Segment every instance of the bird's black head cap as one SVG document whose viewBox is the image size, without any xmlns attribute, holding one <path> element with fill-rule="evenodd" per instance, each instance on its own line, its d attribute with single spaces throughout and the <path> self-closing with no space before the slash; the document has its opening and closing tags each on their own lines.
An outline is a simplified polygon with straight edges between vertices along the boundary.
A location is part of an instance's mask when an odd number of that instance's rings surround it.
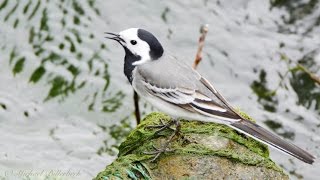
<svg viewBox="0 0 320 180">
<path fill-rule="evenodd" d="M 138 37 L 142 40 L 148 43 L 150 47 L 150 53 L 149 51 L 150 57 L 154 60 L 155 60 L 159 58 L 163 55 L 164 50 L 162 46 L 158 40 L 154 35 L 147 31 L 143 29 L 138 29 Z"/>
</svg>

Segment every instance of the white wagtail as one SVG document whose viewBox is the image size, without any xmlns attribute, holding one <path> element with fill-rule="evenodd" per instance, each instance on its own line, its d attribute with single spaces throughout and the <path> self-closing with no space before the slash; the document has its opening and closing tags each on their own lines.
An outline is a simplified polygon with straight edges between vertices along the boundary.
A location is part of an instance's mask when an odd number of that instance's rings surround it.
<svg viewBox="0 0 320 180">
<path fill-rule="evenodd" d="M 170 115 L 174 119 L 181 118 L 189 120 L 196 120 L 206 122 L 212 122 L 224 124 L 259 141 L 310 164 L 314 163 L 315 157 L 293 144 L 282 139 L 256 124 L 242 117 L 226 100 L 215 88 L 213 85 L 190 66 L 179 60 L 165 53 L 163 47 L 154 35 L 144 29 L 134 28 L 130 28 L 117 34 L 106 32 L 109 36 L 107 38 L 114 40 L 121 44 L 125 51 L 124 66 L 124 73 L 134 89 L 141 97 L 143 97 L 154 106 L 160 110 Z M 166 150 L 169 140 L 163 151 L 159 151 L 160 153 Z"/>
</svg>

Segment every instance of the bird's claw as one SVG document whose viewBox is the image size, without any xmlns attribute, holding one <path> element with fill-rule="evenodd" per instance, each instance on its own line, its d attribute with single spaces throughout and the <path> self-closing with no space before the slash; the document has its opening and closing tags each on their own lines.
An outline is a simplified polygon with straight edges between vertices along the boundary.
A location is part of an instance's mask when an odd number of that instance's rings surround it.
<svg viewBox="0 0 320 180">
<path fill-rule="evenodd" d="M 169 121 L 171 122 L 166 123 L 165 124 L 161 118 L 160 120 L 160 124 L 158 125 L 150 125 L 145 127 L 148 128 L 153 128 L 160 129 L 156 131 L 155 134 L 158 134 L 166 129 L 169 129 L 174 131 L 176 130 L 170 127 L 176 122 L 173 120 Z"/>
<path fill-rule="evenodd" d="M 168 144 L 166 144 L 166 147 L 160 148 L 158 148 L 153 145 L 151 146 L 156 150 L 148 152 L 144 152 L 144 154 L 151 155 L 155 155 L 151 160 L 150 162 L 155 162 L 155 160 L 163 153 L 168 152 L 172 152 L 175 150 L 169 149 L 168 148 Z"/>
<path fill-rule="evenodd" d="M 155 151 L 149 152 L 143 152 L 146 154 L 151 155 L 155 155 L 155 157 L 150 161 L 153 162 L 163 153 L 166 152 L 171 152 L 175 150 L 172 150 L 168 149 L 169 144 L 171 143 L 174 137 L 175 136 L 179 134 L 180 130 L 180 122 L 177 120 L 173 120 L 166 124 L 165 125 L 161 119 L 160 121 L 163 126 L 163 127 L 159 130 L 154 133 L 157 134 L 167 128 L 174 124 L 176 125 L 176 128 L 171 130 L 175 131 L 170 135 L 170 136 L 164 145 L 163 144 L 161 148 L 157 148 L 153 145 L 152 147 L 156 150 Z"/>
</svg>

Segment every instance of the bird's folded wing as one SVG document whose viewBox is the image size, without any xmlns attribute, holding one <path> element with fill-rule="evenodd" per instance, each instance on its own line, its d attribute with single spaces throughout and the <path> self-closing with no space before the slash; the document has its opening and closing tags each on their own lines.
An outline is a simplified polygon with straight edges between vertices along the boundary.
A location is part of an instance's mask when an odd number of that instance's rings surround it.
<svg viewBox="0 0 320 180">
<path fill-rule="evenodd" d="M 160 98 L 165 101 L 169 103 L 174 104 L 189 111 L 203 115 L 208 117 L 212 117 L 222 119 L 228 119 L 231 123 L 239 120 L 239 116 L 231 110 L 226 106 L 223 106 L 216 102 L 211 98 L 205 95 L 198 90 L 190 89 L 182 87 L 168 88 L 162 88 L 152 84 L 144 81 L 143 84 L 148 92 L 152 95 Z"/>
</svg>

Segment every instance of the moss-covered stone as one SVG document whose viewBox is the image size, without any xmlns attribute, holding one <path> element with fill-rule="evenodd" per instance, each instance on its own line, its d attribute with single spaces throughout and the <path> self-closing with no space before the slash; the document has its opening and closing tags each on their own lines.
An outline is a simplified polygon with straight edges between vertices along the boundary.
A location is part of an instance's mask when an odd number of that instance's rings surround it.
<svg viewBox="0 0 320 180">
<path fill-rule="evenodd" d="M 274 179 L 288 179 L 288 177 L 269 157 L 269 152 L 267 146 L 232 129 L 225 125 L 213 123 L 206 123 L 195 121 L 187 121 L 181 120 L 181 132 L 179 136 L 174 138 L 169 147 L 175 151 L 162 154 L 156 163 L 152 163 L 148 160 L 153 157 L 144 153 L 154 151 L 153 147 L 159 147 L 173 131 L 169 129 L 164 131 L 157 135 L 153 133 L 157 130 L 148 128 L 147 126 L 160 124 L 161 120 L 168 123 L 170 117 L 161 113 L 150 113 L 142 122 L 139 126 L 130 133 L 125 142 L 120 145 L 118 159 L 97 175 L 96 179 L 156 179 L 167 178 L 169 179 L 192 178 L 200 179 L 216 177 L 226 178 L 255 179 L 261 178 Z M 240 114 L 246 117 L 248 115 Z"/>
</svg>

